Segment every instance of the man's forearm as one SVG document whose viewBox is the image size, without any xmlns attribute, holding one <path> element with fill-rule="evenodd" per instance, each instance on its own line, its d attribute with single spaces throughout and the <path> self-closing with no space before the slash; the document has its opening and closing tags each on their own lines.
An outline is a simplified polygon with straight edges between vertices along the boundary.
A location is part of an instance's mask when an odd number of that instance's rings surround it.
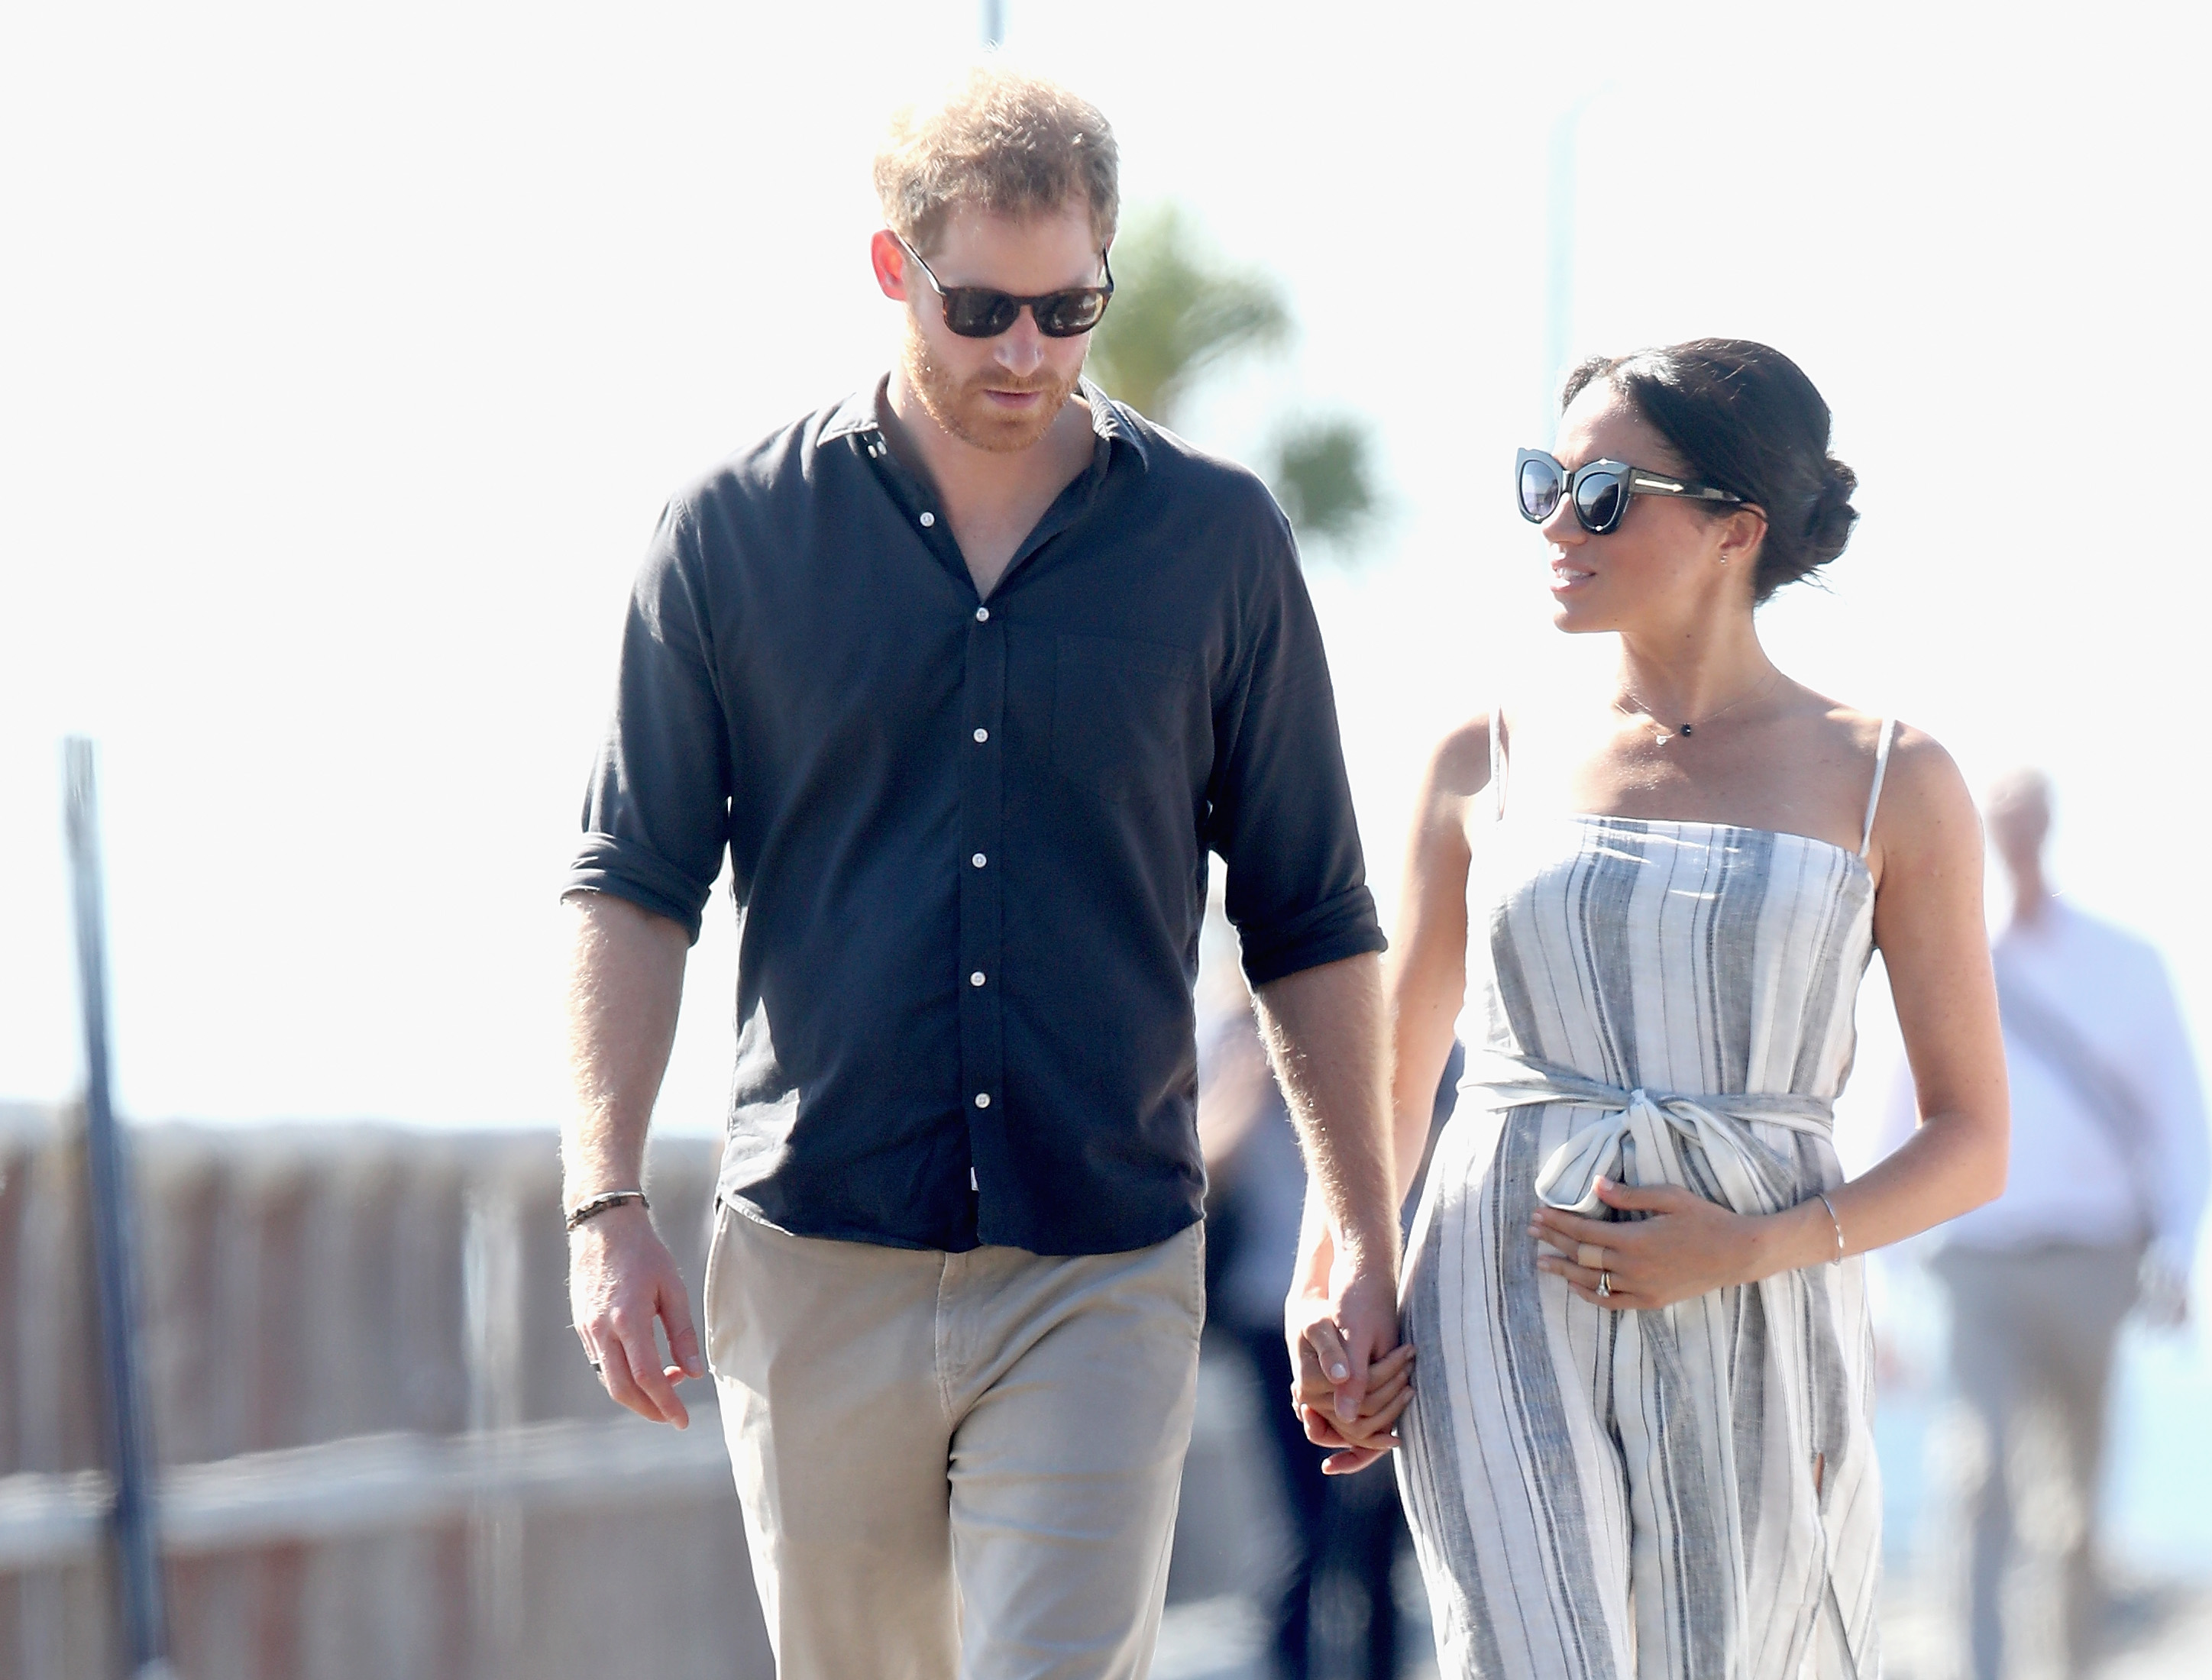
<svg viewBox="0 0 2212 1680">
<path fill-rule="evenodd" d="M 1310 1174 L 1337 1238 L 1365 1263 L 1395 1271 L 1398 1231 L 1383 1039 L 1380 964 L 1376 957 L 1364 955 L 1288 975 L 1260 988 L 1260 1012 L 1272 1054 L 1305 1151 Z"/>
<path fill-rule="evenodd" d="M 574 893 L 565 901 L 573 921 L 566 992 L 567 1043 L 572 1098 L 563 1129 L 564 1205 L 605 1190 L 636 1187 L 641 1180 L 647 1126 L 672 1046 L 679 1009 L 689 937 L 681 925 L 610 895 Z"/>
</svg>

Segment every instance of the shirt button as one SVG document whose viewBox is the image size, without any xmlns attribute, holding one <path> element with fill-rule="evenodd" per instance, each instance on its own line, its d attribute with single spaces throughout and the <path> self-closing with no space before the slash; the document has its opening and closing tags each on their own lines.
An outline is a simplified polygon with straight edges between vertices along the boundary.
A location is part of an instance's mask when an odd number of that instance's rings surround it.
<svg viewBox="0 0 2212 1680">
<path fill-rule="evenodd" d="M 990 1106 L 991 1101 L 990 1095 L 987 1093 L 977 1093 L 975 1098 L 975 1106 L 980 1109 L 987 1108 Z"/>
<path fill-rule="evenodd" d="M 978 743 L 987 743 L 989 737 L 989 733 L 987 728 L 978 727 L 973 731 L 973 739 Z"/>
<path fill-rule="evenodd" d="M 933 527 L 935 523 L 935 516 L 933 512 L 924 511 L 919 516 L 919 523 L 924 529 Z"/>
<path fill-rule="evenodd" d="M 977 622 L 988 622 L 991 616 L 989 609 L 986 606 L 979 606 L 975 616 Z"/>
<path fill-rule="evenodd" d="M 972 855 L 971 861 L 972 866 L 979 870 L 987 866 L 988 858 L 986 854 L 980 852 Z"/>
<path fill-rule="evenodd" d="M 969 984 L 975 987 L 982 987 L 986 983 L 986 974 L 981 970 L 972 972 L 969 977 Z"/>
</svg>

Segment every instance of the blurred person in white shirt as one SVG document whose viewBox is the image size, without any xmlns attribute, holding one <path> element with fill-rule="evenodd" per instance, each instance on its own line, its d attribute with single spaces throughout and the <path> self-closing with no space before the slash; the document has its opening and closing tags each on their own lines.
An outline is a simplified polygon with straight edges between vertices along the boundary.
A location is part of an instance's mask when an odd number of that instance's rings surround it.
<svg viewBox="0 0 2212 1680">
<path fill-rule="evenodd" d="M 2014 1113 L 2010 1172 L 2003 1194 L 1931 1233 L 1929 1264 L 1951 1299 L 1951 1371 L 1960 1408 L 1949 1454 L 1962 1576 L 1960 1611 L 1974 1680 L 2039 1668 L 2078 1676 L 2089 1671 L 2101 1607 L 2094 1528 L 2110 1377 L 2119 1326 L 2131 1308 L 2157 1325 L 2179 1325 L 2189 1316 L 2189 1278 L 2212 1169 L 2199 1072 L 2162 959 L 2148 942 L 2085 913 L 2053 894 L 2044 863 L 2052 812 L 2048 780 L 2026 769 L 2001 779 L 1986 798 L 1989 839 L 2011 879 L 2012 916 L 1993 943 Z M 1899 1079 L 1889 1129 L 1907 1131 L 1914 1122 L 1910 1080 Z"/>
</svg>

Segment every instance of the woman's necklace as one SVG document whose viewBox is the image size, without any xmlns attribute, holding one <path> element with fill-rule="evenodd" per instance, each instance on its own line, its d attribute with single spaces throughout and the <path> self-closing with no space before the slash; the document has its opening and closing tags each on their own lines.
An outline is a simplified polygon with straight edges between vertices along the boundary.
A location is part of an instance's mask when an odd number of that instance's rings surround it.
<svg viewBox="0 0 2212 1680">
<path fill-rule="evenodd" d="M 1703 722 L 1708 724 L 1754 699 L 1762 697 L 1779 679 L 1781 673 L 1778 667 L 1755 690 L 1747 691 L 1726 705 L 1709 713 Z M 1686 738 L 1694 735 L 1693 721 L 1685 720 L 1672 732 L 1658 732 L 1654 735 L 1655 744 L 1663 745 L 1678 735 Z M 1636 711 L 1632 711 L 1617 699 L 1613 708 L 1625 717 L 1632 718 L 1639 713 L 1647 716 L 1653 715 L 1650 707 L 1646 707 L 1632 694 L 1627 698 L 1636 701 Z"/>
</svg>

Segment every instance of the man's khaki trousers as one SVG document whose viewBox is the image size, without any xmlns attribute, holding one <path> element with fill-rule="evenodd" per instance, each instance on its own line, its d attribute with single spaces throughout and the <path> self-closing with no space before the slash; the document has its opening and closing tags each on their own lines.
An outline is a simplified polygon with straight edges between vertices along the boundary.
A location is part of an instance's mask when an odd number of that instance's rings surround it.
<svg viewBox="0 0 2212 1680">
<path fill-rule="evenodd" d="M 1135 1680 L 1148 1672 L 1160 1618 L 1180 1476 L 1193 1421 L 1203 1305 L 1202 1227 L 1133 1252 L 1055 1258 L 998 1246 L 956 1254 L 793 1236 L 726 1208 L 720 1213 L 705 1292 L 708 1346 L 762 1604 L 781 1680 Z"/>
<path fill-rule="evenodd" d="M 1933 1265 L 1952 1296 L 1952 1369 L 1962 1410 L 1949 1468 L 1964 1544 L 1958 1548 L 1967 1674 L 1974 1680 L 2042 1674 L 2076 1680 L 2092 1671 L 2103 1605 L 2094 1528 L 2110 1382 L 2120 1325 L 2135 1301 L 2142 1246 L 2058 1246 L 1999 1251 L 1942 1250 Z"/>
</svg>

